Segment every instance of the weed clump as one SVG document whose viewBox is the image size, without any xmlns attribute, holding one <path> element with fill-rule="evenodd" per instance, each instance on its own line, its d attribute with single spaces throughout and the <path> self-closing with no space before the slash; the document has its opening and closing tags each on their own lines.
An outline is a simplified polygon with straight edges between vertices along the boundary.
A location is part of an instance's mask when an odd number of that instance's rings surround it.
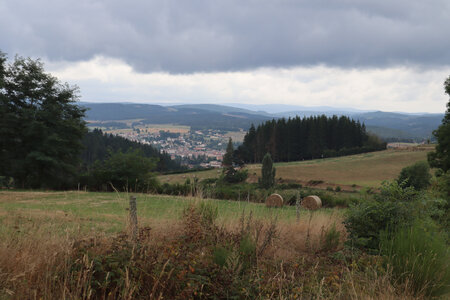
<svg viewBox="0 0 450 300">
<path fill-rule="evenodd" d="M 391 236 L 385 232 L 381 236 L 380 249 L 386 260 L 387 267 L 392 269 L 392 274 L 398 282 L 406 284 L 413 290 L 416 295 L 435 296 L 442 296 L 450 291 L 450 253 L 446 244 L 445 238 L 435 231 L 426 229 L 421 225 L 416 223 L 411 228 L 400 228 Z"/>
</svg>

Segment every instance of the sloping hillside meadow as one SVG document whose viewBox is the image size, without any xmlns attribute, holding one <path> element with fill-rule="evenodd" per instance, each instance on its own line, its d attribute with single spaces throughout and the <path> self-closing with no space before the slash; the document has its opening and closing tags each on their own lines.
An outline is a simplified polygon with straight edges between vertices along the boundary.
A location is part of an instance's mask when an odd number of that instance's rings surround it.
<svg viewBox="0 0 450 300">
<path fill-rule="evenodd" d="M 395 179 L 403 168 L 418 161 L 426 160 L 427 153 L 434 148 L 431 146 L 416 146 L 402 149 L 395 149 L 355 155 L 333 158 L 328 158 L 306 161 L 282 163 L 276 163 L 276 179 L 280 182 L 294 182 L 306 185 L 311 182 L 319 182 L 323 181 L 323 186 L 334 186 L 339 185 L 344 188 L 353 189 L 355 186 L 360 187 L 379 187 L 382 181 Z M 161 183 L 182 183 L 187 178 L 196 176 L 200 179 L 220 177 L 220 170 L 210 170 L 184 174 L 176 174 L 159 176 Z M 249 168 L 249 177 L 248 181 L 255 182 L 260 174 L 261 164 L 252 164 L 245 167 Z"/>
<path fill-rule="evenodd" d="M 268 208 L 262 203 L 144 194 L 136 194 L 139 231 L 134 239 L 128 222 L 130 193 L 102 193 L 79 191 L 68 192 L 1 190 L 0 195 L 0 299 L 242 299 L 422 299 L 421 292 L 415 294 L 407 282 L 396 284 L 392 273 L 384 267 L 381 256 L 365 254 L 347 243 L 348 233 L 344 225 L 347 209 L 337 208 L 322 208 L 316 211 L 297 210 L 295 206 Z M 278 181 L 307 183 L 311 181 L 323 181 L 329 185 L 377 187 L 382 180 L 395 178 L 403 167 L 424 159 L 429 148 L 416 147 L 402 150 L 390 150 L 338 158 L 276 164 Z M 162 176 L 160 181 L 181 182 L 193 175 L 203 178 L 218 177 L 218 170 Z M 259 172 L 260 165 L 250 165 L 250 181 L 255 180 Z"/>
<path fill-rule="evenodd" d="M 323 209 L 314 213 L 303 211 L 298 222 L 295 208 L 270 209 L 261 204 L 227 201 L 137 194 L 137 202 L 140 231 L 137 242 L 132 242 L 127 232 L 128 193 L 117 193 L 0 191 L 0 299 L 132 299 L 208 299 L 218 297 L 257 299 L 292 299 L 302 297 L 344 299 L 371 298 L 396 299 L 400 290 L 402 298 L 409 297 L 408 288 L 395 290 L 389 282 L 389 274 L 377 272 L 378 260 L 360 255 L 349 268 L 348 261 L 353 255 L 342 247 L 346 236 L 342 223 L 343 211 L 336 209 Z"/>
</svg>

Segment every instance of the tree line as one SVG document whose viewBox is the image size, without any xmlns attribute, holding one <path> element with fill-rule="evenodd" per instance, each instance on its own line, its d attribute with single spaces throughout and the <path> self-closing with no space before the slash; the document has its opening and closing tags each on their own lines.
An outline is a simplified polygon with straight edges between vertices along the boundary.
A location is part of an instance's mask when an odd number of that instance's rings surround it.
<svg viewBox="0 0 450 300">
<path fill-rule="evenodd" d="M 284 118 L 268 121 L 260 125 L 256 128 L 252 125 L 244 138 L 243 144 L 236 151 L 235 156 L 239 159 L 246 163 L 260 163 L 266 153 L 270 153 L 274 161 L 294 161 L 354 154 L 385 149 L 386 144 L 377 137 L 366 132 L 365 125 L 359 122 L 344 116 L 339 117 L 335 116 L 329 117 L 322 115 L 302 118 L 298 117 L 286 119 Z"/>
</svg>

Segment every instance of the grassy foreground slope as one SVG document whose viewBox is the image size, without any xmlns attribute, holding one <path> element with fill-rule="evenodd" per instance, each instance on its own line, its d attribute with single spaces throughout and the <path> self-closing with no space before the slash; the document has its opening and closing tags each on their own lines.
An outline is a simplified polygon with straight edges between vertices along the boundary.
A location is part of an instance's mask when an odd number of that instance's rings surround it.
<svg viewBox="0 0 450 300">
<path fill-rule="evenodd" d="M 52 223 L 58 231 L 63 232 L 67 229 L 71 230 L 75 228 L 83 232 L 96 231 L 108 233 L 118 232 L 124 230 L 127 218 L 129 202 L 127 193 L 119 193 L 69 192 L 36 192 L 2 191 L 0 195 L 0 224 L 5 225 L 0 227 L 0 235 L 18 225 L 47 226 Z M 175 221 L 179 219 L 183 211 L 189 204 L 200 200 L 195 198 L 155 195 L 137 194 L 137 202 L 139 222 L 141 226 L 158 226 L 165 223 Z M 267 208 L 262 204 L 212 199 L 208 201 L 218 206 L 218 220 L 227 223 L 232 223 L 238 220 L 243 212 L 252 213 L 254 217 L 264 219 L 275 217 L 282 222 L 289 223 L 295 220 L 296 214 L 295 208 L 287 206 L 276 210 Z M 319 214 L 329 215 L 339 213 L 330 209 L 323 209 Z"/>
<path fill-rule="evenodd" d="M 281 178 L 285 181 L 305 184 L 311 181 L 322 181 L 330 185 L 354 185 L 368 187 L 377 187 L 385 180 L 391 180 L 397 177 L 402 168 L 421 160 L 426 160 L 426 154 L 434 148 L 431 147 L 411 147 L 411 148 L 399 150 L 388 150 L 348 156 L 343 157 L 319 159 L 307 161 L 280 163 L 274 164 L 277 170 L 276 177 L 278 181 Z M 209 170 L 186 174 L 163 175 L 159 177 L 162 183 L 169 182 L 169 183 L 184 182 L 185 178 L 196 176 L 201 179 L 218 177 L 221 171 L 215 170 Z M 247 165 L 249 172 L 249 182 L 256 182 L 257 178 L 260 174 L 261 164 Z"/>
<path fill-rule="evenodd" d="M 127 233 L 128 194 L 73 192 L 38 192 L 0 191 L 0 299 L 217 299 L 221 298 L 248 299 L 414 299 L 408 287 L 391 285 L 390 274 L 381 271 L 378 257 L 355 257 L 342 246 L 346 236 L 341 209 L 322 209 L 313 213 L 303 212 L 299 222 L 295 222 L 295 208 L 269 209 L 260 204 L 137 194 L 137 203 L 140 229 L 137 244 L 132 243 Z M 209 210 L 201 211 L 202 206 L 218 209 L 218 220 L 210 219 Z"/>
</svg>

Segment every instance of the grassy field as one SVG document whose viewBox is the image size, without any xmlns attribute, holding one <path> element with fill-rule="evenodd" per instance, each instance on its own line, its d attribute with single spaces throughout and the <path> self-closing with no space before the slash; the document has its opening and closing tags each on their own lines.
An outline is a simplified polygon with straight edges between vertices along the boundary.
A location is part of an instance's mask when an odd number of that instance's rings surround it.
<svg viewBox="0 0 450 300">
<path fill-rule="evenodd" d="M 53 224 L 58 224 L 58 230 L 62 232 L 66 230 L 76 228 L 84 232 L 93 231 L 101 231 L 107 233 L 119 232 L 125 228 L 127 217 L 128 197 L 127 193 L 118 193 L 68 192 L 36 192 L 2 191 L 0 195 L 0 221 L 4 225 L 13 223 L 30 224 L 38 222 Z M 139 221 L 142 226 L 154 226 L 179 219 L 184 209 L 190 204 L 201 200 L 193 198 L 142 194 L 137 194 L 137 201 Z M 204 200 L 212 203 L 218 207 L 218 221 L 224 223 L 232 223 L 239 219 L 243 212 L 252 213 L 255 218 L 268 219 L 275 218 L 284 223 L 291 223 L 296 219 L 295 207 L 284 207 L 280 209 L 270 209 L 261 204 L 221 200 Z M 332 214 L 341 214 L 340 210 L 324 209 L 316 213 L 317 216 L 328 216 Z M 14 228 L 14 226 L 2 226 L 0 231 Z M 306 219 L 307 212 L 302 212 L 302 216 Z"/>
<path fill-rule="evenodd" d="M 279 163 L 274 164 L 277 170 L 276 177 L 278 181 L 281 178 L 285 181 L 305 184 L 312 180 L 315 181 L 322 181 L 327 185 L 338 185 L 351 187 L 353 185 L 364 187 L 377 187 L 385 180 L 391 180 L 397 177 L 402 168 L 418 161 L 425 160 L 428 152 L 433 149 L 430 147 L 413 147 L 403 150 L 388 150 L 342 157 L 321 159 L 297 162 Z M 184 182 L 185 178 L 196 176 L 201 179 L 218 177 L 220 174 L 220 170 L 210 170 L 206 171 L 200 171 L 195 173 L 167 175 L 159 176 L 160 182 L 179 183 Z M 249 172 L 249 181 L 256 182 L 257 178 L 260 174 L 261 164 L 247 165 Z"/>
<path fill-rule="evenodd" d="M 379 272 L 379 258 L 365 256 L 355 257 L 342 246 L 347 234 L 342 223 L 345 211 L 340 209 L 321 209 L 313 213 L 302 211 L 300 222 L 296 222 L 296 210 L 292 207 L 270 209 L 261 204 L 217 200 L 136 194 L 140 229 L 137 244 L 133 243 L 127 229 L 128 193 L 0 191 L 0 299 L 216 299 L 220 298 L 253 299 L 415 299 L 407 287 L 393 287 L 389 273 Z M 217 220 L 205 218 L 209 214 L 201 212 L 202 205 L 218 210 Z"/>
</svg>

